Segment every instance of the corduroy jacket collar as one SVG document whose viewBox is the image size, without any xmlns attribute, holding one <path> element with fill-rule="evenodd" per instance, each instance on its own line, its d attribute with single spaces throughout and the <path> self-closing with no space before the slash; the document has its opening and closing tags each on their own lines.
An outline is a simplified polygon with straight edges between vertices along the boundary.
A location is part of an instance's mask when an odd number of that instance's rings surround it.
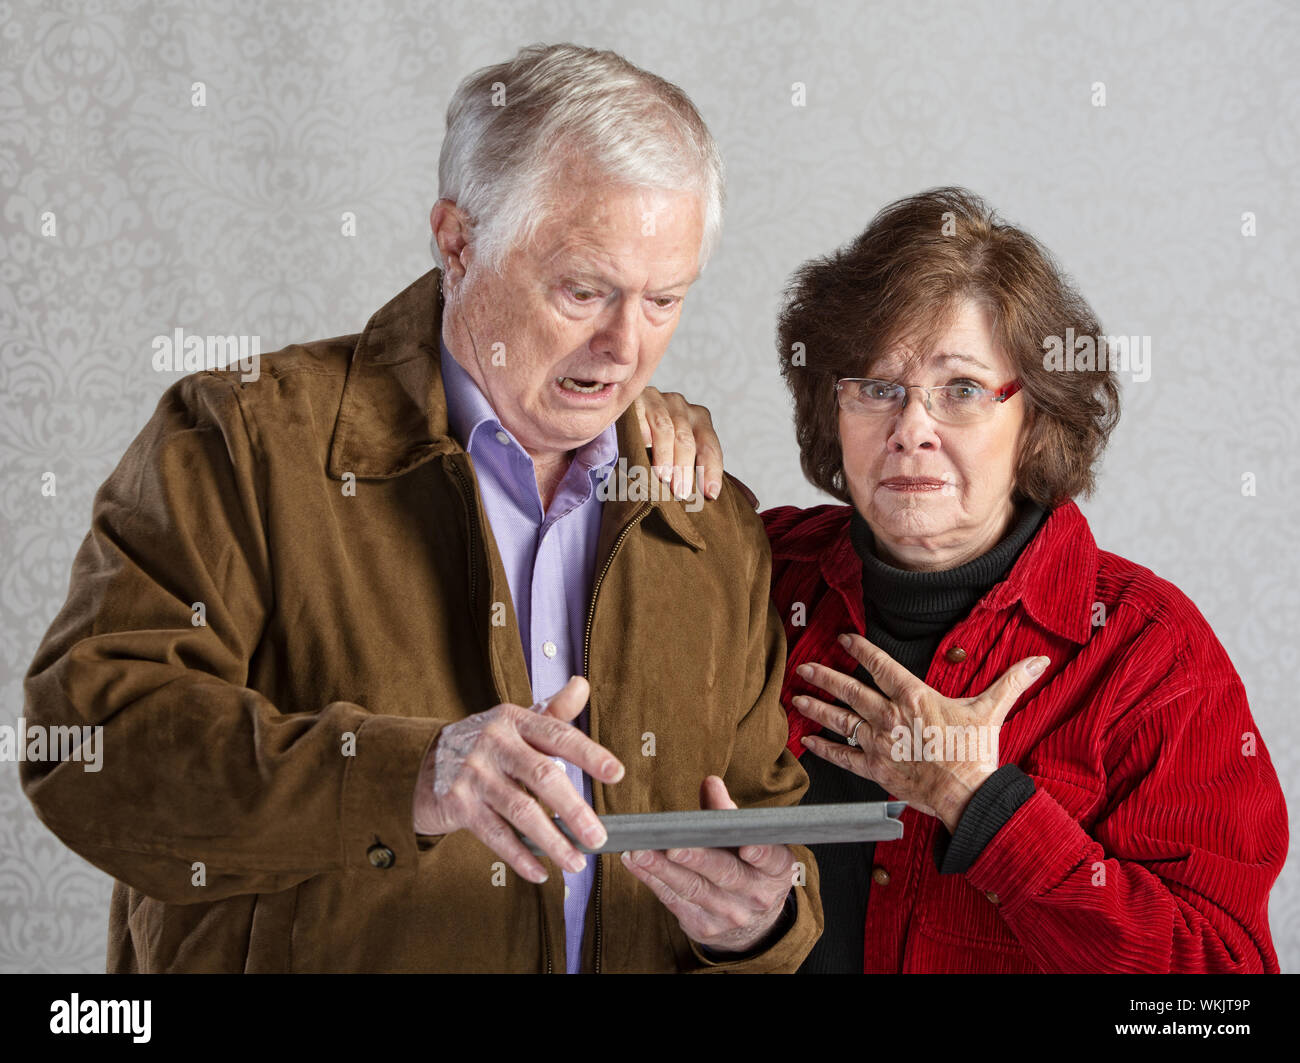
<svg viewBox="0 0 1300 1063">
<path fill-rule="evenodd" d="M 1097 596 L 1098 548 L 1085 520 L 1073 500 L 1053 508 L 1006 576 L 975 607 L 999 610 L 1020 601 L 1030 616 L 1045 628 L 1080 645 L 1088 641 L 1091 631 L 1092 604 Z M 850 540 L 849 526 L 853 510 L 848 506 L 825 506 L 822 512 L 800 523 L 792 532 L 774 537 L 772 544 L 773 559 L 807 560 L 819 564 L 826 584 L 840 594 L 851 619 L 863 629 L 862 566 Z"/>
</svg>

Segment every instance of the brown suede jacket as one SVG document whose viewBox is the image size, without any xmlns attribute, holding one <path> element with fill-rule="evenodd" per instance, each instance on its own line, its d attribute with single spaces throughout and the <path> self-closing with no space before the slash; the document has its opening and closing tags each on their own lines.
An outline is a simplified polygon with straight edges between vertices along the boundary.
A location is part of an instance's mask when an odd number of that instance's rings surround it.
<svg viewBox="0 0 1300 1063">
<path fill-rule="evenodd" d="M 439 271 L 429 271 L 376 313 L 361 334 L 297 345 L 263 356 L 257 381 L 226 371 L 198 372 L 175 383 L 96 496 L 91 529 L 74 562 L 68 599 L 39 648 L 25 684 L 28 725 L 102 725 L 102 770 L 88 773 L 78 761 L 23 763 L 22 785 L 45 825 L 82 856 L 115 877 L 109 936 L 109 971 L 563 971 L 563 877 L 556 867 L 541 887 L 522 880 L 468 831 L 426 838 L 413 833 L 413 794 L 420 765 L 443 725 L 505 702 L 534 703 L 506 576 L 483 511 L 472 461 L 449 432 L 437 354 L 441 320 Z M 783 628 L 769 601 L 770 552 L 762 524 L 736 482 L 729 479 L 718 500 L 693 513 L 675 500 L 604 501 L 587 634 L 591 735 L 628 767 L 619 784 L 592 783 L 597 814 L 697 809 L 702 779 L 719 774 L 740 807 L 797 804 L 808 780 L 786 747 L 787 721 L 778 699 L 786 660 Z M 823 927 L 814 858 L 796 848 L 806 873 L 792 926 L 758 955 L 712 964 L 681 931 L 674 916 L 611 855 L 601 856 L 587 922 L 586 971 L 794 971 Z M 649 463 L 632 410 L 617 421 L 619 450 L 630 466 Z"/>
</svg>

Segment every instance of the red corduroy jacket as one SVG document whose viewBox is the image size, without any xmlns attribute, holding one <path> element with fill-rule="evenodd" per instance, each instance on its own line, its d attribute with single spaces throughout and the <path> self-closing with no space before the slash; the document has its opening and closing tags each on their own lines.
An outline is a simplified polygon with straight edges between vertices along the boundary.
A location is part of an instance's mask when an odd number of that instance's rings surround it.
<svg viewBox="0 0 1300 1063">
<path fill-rule="evenodd" d="M 1149 570 L 1098 548 L 1080 509 L 1072 501 L 1053 510 L 1008 574 L 942 640 L 929 667 L 926 683 L 948 697 L 976 696 L 1016 662 L 1039 653 L 1052 658 L 1048 669 L 1018 701 L 998 735 L 999 764 L 1016 763 L 1037 787 L 965 874 L 939 875 L 932 853 L 942 822 L 908 807 L 903 840 L 877 844 L 865 930 L 865 972 L 1277 972 L 1278 966 L 1267 921 L 1268 894 L 1282 867 L 1288 843 L 1287 813 L 1275 770 L 1251 716 L 1242 682 L 1206 621 L 1184 593 Z M 791 707 L 794 694 L 828 697 L 796 674 L 799 664 L 816 660 L 851 674 L 857 664 L 835 640 L 842 631 L 864 632 L 862 565 L 848 538 L 850 507 L 827 505 L 804 510 L 784 506 L 762 513 L 772 548 L 772 596 L 785 624 L 789 655 L 781 698 L 790 719 L 790 750 L 804 756 L 799 738 L 819 728 Z"/>
</svg>

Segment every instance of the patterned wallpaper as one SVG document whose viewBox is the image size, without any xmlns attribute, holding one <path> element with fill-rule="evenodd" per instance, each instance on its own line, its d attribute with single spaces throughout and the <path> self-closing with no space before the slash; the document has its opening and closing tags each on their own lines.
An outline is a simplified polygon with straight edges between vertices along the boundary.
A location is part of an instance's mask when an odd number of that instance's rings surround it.
<svg viewBox="0 0 1300 1063">
<path fill-rule="evenodd" d="M 768 504 L 825 501 L 801 477 L 773 340 L 778 294 L 793 267 L 852 238 L 883 203 L 929 186 L 960 183 L 980 193 L 1052 248 L 1098 311 L 1107 332 L 1150 337 L 1150 378 L 1125 377 L 1123 419 L 1108 451 L 1097 496 L 1083 506 L 1101 546 L 1141 562 L 1182 587 L 1207 616 L 1243 677 L 1258 724 L 1292 804 L 1300 787 L 1300 732 L 1292 689 L 1300 627 L 1298 431 L 1289 401 L 1300 393 L 1291 327 L 1300 317 L 1295 257 L 1300 201 L 1300 14 L 1284 3 L 816 3 L 791 0 L 663 1 L 651 6 L 568 0 L 522 5 L 500 2 L 172 3 L 6 0 L 0 3 L 0 521 L 1 725 L 20 716 L 22 675 L 66 592 L 71 560 L 88 526 L 92 496 L 177 374 L 154 369 L 152 338 L 174 332 L 260 335 L 263 348 L 361 330 L 370 314 L 429 266 L 428 232 L 444 106 L 460 77 L 531 42 L 568 40 L 613 49 L 686 88 L 719 138 L 729 169 L 729 208 L 720 249 L 694 291 L 656 382 L 711 406 L 733 470 Z M 0 971 L 102 971 L 111 880 L 62 846 L 33 816 L 12 762 L 0 763 Z M 1293 855 L 1271 898 L 1272 927 L 1283 970 L 1300 971 L 1300 870 Z"/>
</svg>

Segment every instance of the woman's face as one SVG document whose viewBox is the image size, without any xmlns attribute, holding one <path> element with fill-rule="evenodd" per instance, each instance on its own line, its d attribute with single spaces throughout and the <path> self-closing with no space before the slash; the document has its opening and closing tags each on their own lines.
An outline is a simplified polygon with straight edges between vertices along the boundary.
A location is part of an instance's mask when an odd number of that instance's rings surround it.
<svg viewBox="0 0 1300 1063">
<path fill-rule="evenodd" d="M 881 558 L 903 569 L 932 570 L 955 567 L 992 549 L 1010 528 L 1015 509 L 1012 499 L 1016 458 L 1025 409 L 1022 391 L 994 407 L 990 416 L 980 422 L 957 426 L 936 421 L 927 410 L 922 392 L 909 389 L 907 404 L 893 413 L 877 416 L 839 410 L 839 430 L 846 480 L 855 507 L 872 529 Z M 939 385 L 970 382 L 993 392 L 1016 377 L 1011 361 L 994 345 L 986 311 L 970 300 L 959 308 L 949 329 L 908 380 L 902 378 L 906 347 L 893 349 L 869 367 L 870 377 L 906 384 Z"/>
</svg>

